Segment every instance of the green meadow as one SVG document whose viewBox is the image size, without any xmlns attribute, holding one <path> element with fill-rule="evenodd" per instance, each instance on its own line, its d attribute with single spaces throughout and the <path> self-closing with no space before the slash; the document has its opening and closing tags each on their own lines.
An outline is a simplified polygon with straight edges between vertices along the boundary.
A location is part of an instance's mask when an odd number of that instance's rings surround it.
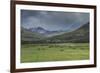
<svg viewBox="0 0 100 73">
<path fill-rule="evenodd" d="M 22 44 L 21 49 L 21 62 L 40 62 L 55 61 L 67 61 L 71 60 L 69 61 L 74 60 L 85 60 L 89 59 L 89 44 L 87 43 L 55 43 L 51 44 Z"/>
</svg>

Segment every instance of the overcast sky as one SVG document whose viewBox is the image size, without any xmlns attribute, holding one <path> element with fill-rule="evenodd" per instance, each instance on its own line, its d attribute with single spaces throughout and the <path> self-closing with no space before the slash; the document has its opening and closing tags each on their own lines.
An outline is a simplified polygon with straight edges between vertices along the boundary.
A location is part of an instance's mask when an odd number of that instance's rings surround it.
<svg viewBox="0 0 100 73">
<path fill-rule="evenodd" d="M 21 26 L 23 26 L 25 28 L 32 28 L 41 27 L 48 30 L 52 31 L 57 30 L 67 30 L 65 31 L 72 29 L 76 29 L 80 27 L 84 24 L 88 22 L 89 22 L 89 13 L 85 13 L 75 12 L 62 12 L 48 11 L 43 11 L 29 10 L 21 10 Z"/>
</svg>

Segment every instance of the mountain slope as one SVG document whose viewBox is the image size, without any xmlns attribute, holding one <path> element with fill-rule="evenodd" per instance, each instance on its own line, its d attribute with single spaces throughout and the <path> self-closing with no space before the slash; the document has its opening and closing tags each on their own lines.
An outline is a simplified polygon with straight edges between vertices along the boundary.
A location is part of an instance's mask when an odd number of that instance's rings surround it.
<svg viewBox="0 0 100 73">
<path fill-rule="evenodd" d="M 46 37 L 50 37 L 61 34 L 62 33 L 64 32 L 60 30 L 58 31 L 59 30 L 53 31 L 52 29 L 52 31 L 44 29 L 45 28 L 39 27 L 35 27 L 37 28 L 29 28 L 28 30 L 34 33 L 37 33 L 45 36 Z"/>
<path fill-rule="evenodd" d="M 55 36 L 48 39 L 49 40 L 51 41 L 49 42 L 89 42 L 89 23 L 84 24 L 83 26 L 76 30 L 68 33 L 63 33 L 65 34 Z"/>
<path fill-rule="evenodd" d="M 21 28 L 21 39 L 22 43 L 29 42 L 37 41 L 43 39 L 45 37 L 43 35 L 33 32 L 30 31 L 22 27 Z"/>
<path fill-rule="evenodd" d="M 21 39 L 22 43 L 69 43 L 73 42 L 78 43 L 79 42 L 80 43 L 87 42 L 88 44 L 89 40 L 89 23 L 87 23 L 85 24 L 79 28 L 75 30 L 70 32 L 66 32 L 62 34 L 56 35 L 55 35 L 48 37 L 43 34 L 37 32 L 33 32 L 36 30 L 32 31 L 33 29 L 31 31 L 22 27 L 21 28 Z M 36 31 L 42 30 L 44 29 L 37 28 L 40 29 Z M 46 34 L 50 34 L 48 33 L 46 32 Z M 49 32 L 52 33 L 54 32 Z"/>
</svg>

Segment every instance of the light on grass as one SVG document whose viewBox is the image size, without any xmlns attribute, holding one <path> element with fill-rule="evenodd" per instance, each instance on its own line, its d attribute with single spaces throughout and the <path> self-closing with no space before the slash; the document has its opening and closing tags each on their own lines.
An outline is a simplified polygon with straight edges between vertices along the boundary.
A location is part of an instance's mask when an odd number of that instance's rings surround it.
<svg viewBox="0 0 100 73">
<path fill-rule="evenodd" d="M 22 52 L 21 57 L 21 62 L 38 62 L 53 61 L 62 61 L 77 60 L 85 60 L 89 59 L 89 44 L 87 43 L 71 43 L 67 45 L 67 43 L 62 44 L 58 45 L 60 44 L 44 44 L 46 45 L 42 44 L 44 45 L 40 44 L 41 45 L 37 44 L 30 44 L 30 46 L 28 46 L 29 44 L 28 45 L 26 44 L 22 45 L 22 47 L 21 52 L 22 50 L 21 54 Z M 26 47 L 27 45 L 27 48 L 24 47 Z M 73 45 L 75 46 L 72 46 Z"/>
</svg>

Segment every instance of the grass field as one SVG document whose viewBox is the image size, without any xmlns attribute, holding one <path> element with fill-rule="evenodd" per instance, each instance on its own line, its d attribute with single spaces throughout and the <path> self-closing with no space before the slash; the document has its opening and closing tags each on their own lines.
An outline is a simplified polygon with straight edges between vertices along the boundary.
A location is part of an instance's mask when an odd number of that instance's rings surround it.
<svg viewBox="0 0 100 73">
<path fill-rule="evenodd" d="M 23 44 L 21 47 L 21 62 L 38 62 L 53 61 L 61 61 L 76 60 L 84 60 L 89 59 L 89 44 L 87 43 L 61 43 L 63 44 L 59 43 L 61 44 Z"/>
</svg>

